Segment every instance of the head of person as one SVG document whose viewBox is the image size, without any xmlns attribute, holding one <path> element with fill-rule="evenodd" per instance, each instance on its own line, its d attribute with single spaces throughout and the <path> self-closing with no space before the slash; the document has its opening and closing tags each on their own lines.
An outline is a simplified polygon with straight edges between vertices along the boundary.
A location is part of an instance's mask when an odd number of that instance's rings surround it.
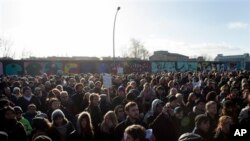
<svg viewBox="0 0 250 141">
<path fill-rule="evenodd" d="M 205 106 L 206 110 L 207 113 L 211 115 L 216 115 L 217 113 L 217 103 L 214 101 L 211 101 L 207 102 Z"/>
<path fill-rule="evenodd" d="M 96 88 L 100 89 L 102 86 L 102 85 L 101 81 L 96 81 L 95 84 L 95 88 Z"/>
<path fill-rule="evenodd" d="M 201 99 L 197 99 L 195 102 L 195 104 L 196 108 L 200 111 L 205 111 L 205 100 Z"/>
<path fill-rule="evenodd" d="M 230 127 L 233 123 L 233 121 L 231 117 L 229 116 L 221 116 L 219 119 L 218 125 L 217 126 L 216 131 L 220 131 L 219 130 L 227 134 L 229 133 L 230 129 Z"/>
<path fill-rule="evenodd" d="M 119 86 L 117 93 L 117 95 L 121 97 L 125 97 L 126 93 L 125 95 L 125 88 L 123 86 Z"/>
<path fill-rule="evenodd" d="M 186 133 L 182 134 L 179 138 L 178 141 L 203 141 L 203 139 L 200 135 L 193 133 Z"/>
<path fill-rule="evenodd" d="M 18 87 L 14 87 L 13 92 L 13 94 L 17 95 L 20 94 L 20 88 Z"/>
<path fill-rule="evenodd" d="M 93 127 L 90 114 L 87 112 L 81 112 L 78 116 L 76 125 L 76 129 L 79 135 L 80 134 L 81 134 L 85 132 L 86 135 L 86 133 L 89 134 L 94 134 L 93 129 Z"/>
<path fill-rule="evenodd" d="M 68 121 L 65 116 L 63 112 L 59 109 L 57 109 L 53 111 L 51 115 L 52 125 L 53 126 L 59 127 L 60 126 L 65 125 Z"/>
<path fill-rule="evenodd" d="M 96 93 L 92 93 L 91 95 L 90 93 L 89 100 L 89 104 L 92 106 L 99 106 L 100 102 L 101 98 L 100 100 L 100 95 Z"/>
<path fill-rule="evenodd" d="M 172 95 L 169 97 L 169 102 L 171 106 L 173 109 L 178 106 L 178 102 L 176 96 Z"/>
<path fill-rule="evenodd" d="M 29 104 L 27 108 L 27 113 L 32 114 L 36 114 L 37 112 L 37 108 L 35 104 Z"/>
<path fill-rule="evenodd" d="M 42 97 L 42 89 L 39 87 L 35 87 L 34 94 L 34 95 L 38 97 Z"/>
<path fill-rule="evenodd" d="M 45 135 L 40 135 L 36 137 L 31 141 L 51 141 L 53 140 L 49 137 Z"/>
<path fill-rule="evenodd" d="M 183 109 L 179 106 L 175 108 L 174 111 L 175 117 L 178 119 L 182 119 L 184 115 L 183 114 Z"/>
<path fill-rule="evenodd" d="M 198 115 L 195 117 L 195 127 L 199 130 L 205 133 L 207 133 L 209 130 L 210 126 L 210 122 L 208 117 L 206 116 L 208 115 L 202 114 Z"/>
<path fill-rule="evenodd" d="M 15 105 L 14 110 L 16 114 L 16 117 L 18 120 L 21 119 L 23 111 L 21 107 L 20 106 L 16 106 Z"/>
<path fill-rule="evenodd" d="M 84 86 L 83 85 L 82 83 L 77 83 L 75 86 L 75 91 L 78 93 L 82 93 L 83 91 Z"/>
<path fill-rule="evenodd" d="M 14 108 L 10 106 L 6 106 L 8 107 L 4 107 L 2 110 L 1 108 L 4 118 L 7 122 L 10 121 L 16 120 L 16 114 Z"/>
<path fill-rule="evenodd" d="M 122 105 L 117 105 L 114 109 L 114 111 L 118 120 L 120 121 L 125 119 L 125 117 L 124 106 Z"/>
<path fill-rule="evenodd" d="M 32 91 L 30 87 L 29 86 L 25 86 L 23 89 L 23 95 L 26 97 L 30 97 L 32 95 Z"/>
<path fill-rule="evenodd" d="M 174 111 L 171 106 L 169 102 L 167 103 L 166 103 L 162 110 L 162 112 L 164 115 L 173 116 L 174 115 Z"/>
<path fill-rule="evenodd" d="M 135 120 L 139 119 L 139 109 L 137 103 L 133 102 L 128 102 L 125 106 L 125 112 L 127 116 L 131 119 Z"/>
<path fill-rule="evenodd" d="M 32 125 L 33 129 L 34 129 L 41 131 L 48 131 L 51 126 L 51 125 L 48 119 L 47 118 L 39 117 L 36 116 L 36 117 L 32 119 Z"/>
<path fill-rule="evenodd" d="M 143 126 L 134 124 L 134 125 L 129 126 L 125 129 L 124 134 L 124 141 L 146 141 L 146 137 L 145 128 Z"/>
<path fill-rule="evenodd" d="M 74 87 L 76 83 L 76 82 L 75 78 L 71 77 L 70 79 L 69 77 L 68 84 L 70 87 Z"/>
<path fill-rule="evenodd" d="M 111 129 L 115 128 L 118 123 L 116 116 L 114 112 L 115 111 L 109 111 L 104 115 L 103 120 L 101 124 L 101 125 L 102 128 L 107 127 L 105 128 Z"/>
<path fill-rule="evenodd" d="M 63 86 L 61 85 L 57 85 L 56 87 L 61 93 L 63 90 Z"/>
<path fill-rule="evenodd" d="M 60 103 L 59 99 L 55 98 L 51 98 L 49 101 L 49 103 L 50 109 L 55 110 L 55 109 L 59 109 L 61 106 L 61 101 Z"/>
<path fill-rule="evenodd" d="M 163 101 L 162 101 L 159 99 L 154 99 L 151 105 L 151 110 L 152 114 L 157 115 L 162 112 L 162 110 L 164 105 Z"/>
<path fill-rule="evenodd" d="M 60 95 L 60 99 L 62 103 L 65 103 L 69 101 L 69 96 L 67 91 L 61 91 Z"/>
</svg>

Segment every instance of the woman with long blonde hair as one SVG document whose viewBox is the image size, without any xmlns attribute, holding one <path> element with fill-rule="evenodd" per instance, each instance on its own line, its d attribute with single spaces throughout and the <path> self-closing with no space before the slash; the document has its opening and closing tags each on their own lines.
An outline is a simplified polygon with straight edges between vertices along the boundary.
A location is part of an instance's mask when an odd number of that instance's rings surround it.
<svg viewBox="0 0 250 141">
<path fill-rule="evenodd" d="M 108 111 L 104 116 L 102 123 L 100 125 L 100 136 L 98 136 L 100 141 L 109 141 L 114 140 L 114 129 L 117 125 L 118 123 L 117 118 L 114 111 Z"/>
<path fill-rule="evenodd" d="M 233 121 L 231 117 L 229 116 L 221 116 L 219 119 L 219 120 L 215 133 L 214 140 L 217 141 L 228 141 L 230 136 L 229 134 L 230 130 L 230 127 L 233 123 Z"/>
</svg>

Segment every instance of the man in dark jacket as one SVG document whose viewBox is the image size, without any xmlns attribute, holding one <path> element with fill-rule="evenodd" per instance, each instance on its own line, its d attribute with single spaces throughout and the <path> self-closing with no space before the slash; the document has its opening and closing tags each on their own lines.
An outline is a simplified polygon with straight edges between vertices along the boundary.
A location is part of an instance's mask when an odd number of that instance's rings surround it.
<svg viewBox="0 0 250 141">
<path fill-rule="evenodd" d="M 157 141 L 176 141 L 178 138 L 177 131 L 177 127 L 176 127 L 172 118 L 173 114 L 173 112 L 171 108 L 169 103 L 167 103 L 163 108 L 163 110 L 162 111 L 150 125 L 150 126 L 153 130 L 153 133 Z"/>
<path fill-rule="evenodd" d="M 143 122 L 140 120 L 139 115 L 139 110 L 138 105 L 134 102 L 130 102 L 128 103 L 127 103 L 125 107 L 125 111 L 127 115 L 127 118 L 119 124 L 117 126 L 115 129 L 115 141 L 121 141 L 122 137 L 123 139 L 123 134 L 126 128 L 131 125 L 136 124 L 138 124 L 142 126 L 147 129 L 147 125 Z"/>
<path fill-rule="evenodd" d="M 23 96 L 18 99 L 17 101 L 17 105 L 21 107 L 25 113 L 27 110 L 28 105 L 33 104 L 37 107 L 38 110 L 41 110 L 41 100 L 40 102 L 38 98 L 33 95 L 30 87 L 28 86 L 27 86 L 23 88 Z"/>
</svg>

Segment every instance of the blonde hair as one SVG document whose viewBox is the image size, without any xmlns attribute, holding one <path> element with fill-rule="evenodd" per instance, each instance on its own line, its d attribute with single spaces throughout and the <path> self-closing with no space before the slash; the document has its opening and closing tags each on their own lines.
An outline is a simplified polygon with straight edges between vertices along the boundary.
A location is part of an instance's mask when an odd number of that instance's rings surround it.
<svg viewBox="0 0 250 141">
<path fill-rule="evenodd" d="M 219 119 L 219 121 L 217 125 L 216 131 L 220 130 L 221 129 L 225 126 L 227 122 L 225 121 L 230 120 L 231 120 L 233 119 L 229 116 L 221 116 Z"/>
<path fill-rule="evenodd" d="M 118 123 L 118 121 L 116 115 L 114 111 L 108 111 L 104 116 L 103 120 L 101 124 L 101 126 L 100 126 L 102 131 L 107 130 L 106 119 L 109 117 L 111 120 L 113 124 L 113 128 L 114 126 L 115 128 Z"/>
</svg>

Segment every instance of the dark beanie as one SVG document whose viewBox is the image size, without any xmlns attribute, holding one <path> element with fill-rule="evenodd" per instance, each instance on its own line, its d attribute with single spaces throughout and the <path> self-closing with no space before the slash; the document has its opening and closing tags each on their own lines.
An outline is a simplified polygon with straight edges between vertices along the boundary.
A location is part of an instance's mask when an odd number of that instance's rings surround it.
<svg viewBox="0 0 250 141">
<path fill-rule="evenodd" d="M 53 121 L 59 117 L 61 117 L 65 118 L 65 116 L 63 112 L 59 109 L 57 109 L 53 111 L 51 117 L 52 122 Z"/>
<path fill-rule="evenodd" d="M 178 141 L 203 141 L 203 139 L 200 135 L 193 133 L 186 133 L 182 134 L 179 138 Z"/>
<path fill-rule="evenodd" d="M 196 116 L 195 119 L 195 123 L 196 127 L 200 125 L 202 122 L 206 122 L 210 120 L 209 119 L 207 115 L 203 114 L 200 114 Z"/>
<path fill-rule="evenodd" d="M 52 139 L 45 135 L 41 135 L 37 136 L 37 137 L 32 140 L 34 141 L 52 141 Z"/>
</svg>

